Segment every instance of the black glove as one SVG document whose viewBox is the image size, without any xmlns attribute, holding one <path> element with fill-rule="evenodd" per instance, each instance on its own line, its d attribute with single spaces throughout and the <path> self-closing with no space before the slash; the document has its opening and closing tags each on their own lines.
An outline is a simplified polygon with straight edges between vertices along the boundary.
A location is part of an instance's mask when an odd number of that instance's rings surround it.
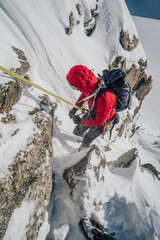
<svg viewBox="0 0 160 240">
<path fill-rule="evenodd" d="M 81 119 L 78 115 L 74 115 L 76 116 L 73 116 L 73 122 L 76 124 L 81 124 Z"/>
<path fill-rule="evenodd" d="M 73 118 L 73 117 L 75 114 L 77 110 L 78 109 L 71 108 L 73 109 L 70 109 L 69 113 L 69 117 L 72 118 Z"/>
</svg>

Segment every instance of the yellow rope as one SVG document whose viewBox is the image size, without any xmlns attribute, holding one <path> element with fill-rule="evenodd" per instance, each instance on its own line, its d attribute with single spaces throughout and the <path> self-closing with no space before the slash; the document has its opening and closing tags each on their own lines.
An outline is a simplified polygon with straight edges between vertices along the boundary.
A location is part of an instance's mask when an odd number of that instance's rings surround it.
<svg viewBox="0 0 160 240">
<path fill-rule="evenodd" d="M 13 72 L 1 66 L 0 65 L 0 70 L 1 70 L 6 73 L 26 83 L 46 93 L 66 103 L 72 106 L 73 107 L 77 108 L 79 110 L 83 111 L 84 109 L 79 107 L 72 103 L 53 93 L 39 86 L 40 85 L 35 84 L 32 82 L 28 80 Z"/>
<path fill-rule="evenodd" d="M 125 151 L 113 144 L 104 138 L 102 136 L 101 138 L 111 146 L 118 150 L 119 151 L 123 153 L 125 153 Z"/>
<path fill-rule="evenodd" d="M 1 70 L 6 73 L 26 83 L 46 93 L 66 103 L 72 106 L 73 107 L 77 108 L 77 109 L 82 111 L 83 113 L 84 109 L 79 107 L 72 103 L 57 95 L 56 95 L 53 93 L 43 88 L 36 84 L 35 84 L 32 82 L 28 80 L 13 72 L 1 66 L 0 65 L 0 70 Z M 107 140 L 103 138 L 101 138 L 105 141 L 110 145 L 121 152 L 124 153 L 124 151 L 113 144 L 111 143 Z"/>
</svg>

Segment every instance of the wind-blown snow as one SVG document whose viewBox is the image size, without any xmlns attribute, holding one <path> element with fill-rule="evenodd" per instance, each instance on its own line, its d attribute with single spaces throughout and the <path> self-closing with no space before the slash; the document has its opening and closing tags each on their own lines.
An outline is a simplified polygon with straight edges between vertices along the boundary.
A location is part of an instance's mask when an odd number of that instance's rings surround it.
<svg viewBox="0 0 160 240">
<path fill-rule="evenodd" d="M 28 1 L 20 0 L 0 0 L 0 27 L 1 31 L 0 48 L 1 65 L 9 69 L 19 67 L 18 59 L 11 46 L 22 49 L 29 60 L 31 68 L 29 74 L 32 81 L 37 84 L 74 103 L 80 93 L 72 90 L 69 86 L 65 78 L 72 65 L 81 64 L 94 69 L 95 74 L 99 73 L 111 63 L 118 54 L 128 58 L 127 64 L 128 68 L 132 63 L 136 64 L 140 58 L 145 60 L 146 56 L 140 43 L 130 54 L 123 50 L 117 40 L 121 27 L 128 31 L 130 35 L 137 34 L 136 28 L 124 2 L 116 0 L 103 0 L 99 2 L 99 15 L 97 19 L 97 26 L 95 32 L 88 38 L 84 32 L 83 22 L 89 20 L 90 8 L 94 8 L 97 2 L 93 0 L 82 1 L 83 17 L 78 15 L 76 7 L 77 1 L 41 0 Z M 134 239 L 138 236 L 143 237 L 138 239 L 158 239 L 160 235 L 159 217 L 160 203 L 159 181 L 146 170 L 141 171 L 137 162 L 128 170 L 112 171 L 107 168 L 104 170 L 109 179 L 102 188 L 107 190 L 102 193 L 99 185 L 96 192 L 91 192 L 91 199 L 86 200 L 87 216 L 93 212 L 109 230 L 117 232 L 118 239 Z M 55 116 L 53 131 L 53 144 L 55 157 L 53 169 L 54 177 L 54 196 L 51 196 L 51 201 L 46 213 L 46 219 L 39 232 L 38 240 L 53 239 L 84 240 L 84 236 L 79 231 L 78 222 L 82 216 L 80 211 L 70 198 L 70 190 L 62 175 L 64 170 L 81 159 L 86 152 L 76 153 L 80 143 L 76 142 L 72 132 L 74 125 L 68 115 L 69 106 L 52 98 L 58 105 Z M 137 146 L 142 163 L 151 162 L 160 172 L 159 155 L 160 144 L 159 137 L 159 126 L 158 122 L 159 110 L 156 106 L 159 85 L 158 78 L 159 71 L 156 65 L 149 65 L 148 71 L 153 68 L 152 74 L 154 78 L 153 90 L 144 102 L 140 115 L 139 124 L 146 127 L 145 131 L 141 128 L 137 133 L 132 143 L 122 138 L 117 140 L 114 144 L 124 151 Z M 33 132 L 33 126 L 27 116 L 27 112 L 32 109 L 39 103 L 38 96 L 42 93 L 38 90 L 32 88 L 24 91 L 23 96 L 13 108 L 12 112 L 17 118 L 17 123 L 8 125 L 4 128 L 0 127 L 0 132 L 2 136 L 0 140 L 1 148 L 1 177 L 6 174 L 8 165 L 12 163 L 14 157 L 17 151 L 24 148 L 28 137 Z M 148 30 L 157 32 L 159 28 L 159 21 L 139 19 L 135 23 L 141 28 L 139 34 L 144 45 L 148 37 Z M 147 43 L 146 52 L 150 63 L 159 63 L 158 53 L 159 49 L 159 42 L 155 41 L 151 50 L 151 45 Z M 69 15 L 72 10 L 76 21 L 80 20 L 80 24 L 74 26 L 72 35 L 66 35 L 65 29 L 69 24 Z M 14 224 L 9 224 L 6 237 L 11 235 L 18 225 L 17 218 L 23 210 L 24 205 L 13 214 Z M 112 147 L 112 151 L 105 153 L 107 161 L 113 161 L 123 153 Z M 95 142 L 101 150 L 107 144 L 99 137 Z M 11 134 L 19 127 L 19 137 L 10 138 Z M 0 72 L 0 82 L 4 82 L 4 74 Z M 94 197 L 96 206 L 92 205 Z M 150 128 L 150 136 L 146 129 Z M 152 131 L 156 131 L 158 135 L 154 135 Z M 156 53 L 152 53 L 156 46 Z M 98 161 L 94 157 L 92 161 Z M 10 149 L 9 153 L 5 149 Z M 23 231 L 21 235 L 23 240 Z M 1 118 L 6 115 L 2 114 Z"/>
</svg>

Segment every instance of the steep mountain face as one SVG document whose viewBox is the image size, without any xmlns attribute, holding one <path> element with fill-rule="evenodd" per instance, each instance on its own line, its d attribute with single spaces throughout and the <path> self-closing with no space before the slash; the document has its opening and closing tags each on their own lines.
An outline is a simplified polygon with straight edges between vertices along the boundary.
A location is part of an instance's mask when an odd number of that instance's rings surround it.
<svg viewBox="0 0 160 240">
<path fill-rule="evenodd" d="M 26 211 L 32 206 L 32 210 L 28 219 L 27 226 L 23 226 L 26 228 L 26 239 L 36 239 L 38 234 L 39 229 L 44 220 L 45 214 L 45 209 L 48 204 L 49 199 L 52 188 L 52 163 L 53 159 L 52 138 L 51 134 L 52 132 L 52 118 L 46 117 L 43 113 L 39 112 L 39 113 L 32 115 L 32 119 L 35 125 L 36 129 L 33 133 L 28 139 L 25 148 L 18 151 L 14 157 L 13 163 L 9 165 L 9 172 L 0 180 L 1 202 L 1 229 L 0 234 L 1 240 L 5 234 L 5 239 L 9 238 L 6 231 L 7 227 L 10 229 L 10 225 L 9 222 L 12 221 L 13 215 L 17 213 L 15 213 L 16 209 L 20 209 L 23 213 L 23 208 L 21 210 L 21 206 L 27 204 Z M 14 138 L 17 133 L 19 129 L 18 129 L 9 137 Z M 14 217 L 18 219 L 18 216 Z"/>
<path fill-rule="evenodd" d="M 139 109 L 145 96 L 150 92 L 152 85 L 152 77 L 150 76 L 148 77 L 145 71 L 147 67 L 147 60 L 143 58 L 143 54 L 138 59 L 136 54 L 135 59 L 130 60 L 130 55 L 124 53 L 128 52 L 132 52 L 137 50 L 138 51 L 140 43 L 139 42 L 138 35 L 132 21 L 132 34 L 128 32 L 130 28 L 128 29 L 127 23 L 125 20 L 127 13 L 124 5 L 119 4 L 117 6 L 116 2 L 111 4 L 106 1 L 99 2 L 94 0 L 89 8 L 86 7 L 86 3 L 78 4 L 73 7 L 69 15 L 69 26 L 65 28 L 66 34 L 70 35 L 76 30 L 77 26 L 81 23 L 84 28 L 83 30 L 88 37 L 96 38 L 98 34 L 102 34 L 106 36 L 105 41 L 110 40 L 106 44 L 110 46 L 109 52 L 112 53 L 113 49 L 118 52 L 113 55 L 107 67 L 106 63 L 106 67 L 110 69 L 118 68 L 122 68 L 127 74 L 130 80 L 132 94 L 136 93 L 135 94 L 139 102 L 132 115 L 128 112 L 120 127 L 119 125 L 118 136 L 122 136 L 124 130 L 128 130 L 124 133 L 131 137 L 134 131 L 133 120 Z M 116 17 L 117 15 L 116 24 L 112 22 Z M 114 3 L 116 6 L 113 11 L 113 7 Z M 111 28 L 114 34 L 109 31 Z M 103 18 L 103 24 L 101 23 Z M 66 23 L 64 21 L 64 26 Z M 115 35 L 117 36 L 115 39 Z M 127 57 L 124 56 L 127 55 Z M 130 64 L 127 63 L 130 62 Z"/>
<path fill-rule="evenodd" d="M 145 166 L 141 167 L 140 159 L 138 156 L 137 149 L 133 148 L 125 154 L 112 154 L 106 146 L 101 147 L 102 143 L 97 141 L 93 147 L 85 152 L 74 154 L 73 148 L 78 146 L 73 136 L 62 134 L 61 129 L 68 132 L 72 130 L 71 120 L 67 118 L 69 108 L 63 105 L 57 100 L 51 101 L 49 97 L 26 85 L 1 73 L 0 78 L 0 121 L 1 161 L 0 182 L 1 198 L 0 202 L 1 216 L 1 238 L 8 239 L 14 236 L 15 239 L 80 239 L 85 239 L 79 231 L 77 222 L 82 217 L 94 215 L 107 227 L 116 231 L 120 239 L 126 239 L 134 231 L 133 237 L 139 239 L 148 239 L 152 236 L 159 236 L 158 214 L 153 205 L 159 209 L 157 198 L 152 201 L 147 190 L 140 196 L 139 193 L 143 187 L 141 179 L 150 179 L 151 187 L 159 184 L 159 175 Z M 74 102 L 78 95 L 70 90 L 65 77 L 71 66 L 78 64 L 85 65 L 89 68 L 93 68 L 96 74 L 106 68 L 113 69 L 118 67 L 123 69 L 127 74 L 130 80 L 132 95 L 131 110 L 126 110 L 120 114 L 121 121 L 114 130 L 112 139 L 125 141 L 132 137 L 135 131 L 137 114 L 145 97 L 149 92 L 152 86 L 152 78 L 146 75 L 147 61 L 135 27 L 124 2 L 106 0 L 74 1 L 59 0 L 45 2 L 37 0 L 33 3 L 17 0 L 2 0 L 0 4 L 0 13 L 1 20 L 0 25 L 4 32 L 2 43 L 3 49 L 2 54 L 3 58 L 2 63 L 7 68 L 69 100 Z M 141 213 L 140 224 L 135 224 L 132 217 L 130 221 L 133 227 L 127 231 L 125 227 L 120 227 L 126 225 L 130 214 L 128 204 L 130 204 L 136 220 Z M 127 217 L 117 213 L 116 206 L 126 208 Z M 53 158 L 57 161 L 53 166 L 54 184 L 52 187 L 52 170 Z M 52 189 L 51 201 L 49 205 L 49 215 L 46 210 Z M 67 143 L 68 139 L 74 139 L 72 146 Z M 18 237 L 16 229 L 20 227 L 21 231 Z M 23 211 L 26 215 L 24 222 L 22 215 Z M 66 196 L 61 193 L 65 189 Z M 48 214 L 49 221 L 44 217 Z M 141 184 L 137 187 L 138 179 Z M 147 233 L 143 234 L 146 227 Z M 52 135 L 52 124 L 54 126 Z M 151 218 L 154 222 L 152 226 Z M 150 234 L 154 228 L 154 233 Z M 53 148 L 55 153 L 53 157 Z"/>
<path fill-rule="evenodd" d="M 45 209 L 48 204 L 52 187 L 52 166 L 53 158 L 52 135 L 52 130 L 54 106 L 49 103 L 48 98 L 44 96 L 40 96 L 39 101 L 39 106 L 27 112 L 28 120 L 33 128 L 27 139 L 24 138 L 25 132 L 25 128 L 29 129 L 28 127 L 22 119 L 27 117 L 23 115 L 22 111 L 17 118 L 17 113 L 12 111 L 13 106 L 18 102 L 19 102 L 22 94 L 22 86 L 26 89 L 28 88 L 27 84 L 20 83 L 22 82 L 10 80 L 11 81 L 1 84 L 1 113 L 3 113 L 3 118 L 1 115 L 1 127 L 3 127 L 1 145 L 3 156 L 3 161 L 9 161 L 11 163 L 6 167 L 4 162 L 2 163 L 2 167 L 0 183 L 1 200 L 0 202 L 1 206 L 0 233 L 0 239 L 6 239 L 10 236 L 7 235 L 6 228 L 11 229 L 12 224 L 8 222 L 15 221 L 14 216 L 17 210 L 24 212 L 23 205 L 30 213 L 26 222 L 27 225 L 22 227 L 26 228 L 25 235 L 27 239 L 37 239 L 39 229 L 44 220 L 45 214 Z M 14 70 L 16 73 L 25 77 L 26 72 L 29 70 L 29 64 L 25 55 L 22 51 L 14 47 L 13 49 L 17 54 L 22 66 Z M 13 158 L 13 163 L 10 154 L 7 157 L 6 151 L 10 152 L 12 141 L 17 142 L 18 137 L 23 142 L 24 147 L 19 149 L 14 144 L 13 148 L 15 147 Z M 44 111 L 48 111 L 48 116 Z M 29 210 L 31 206 L 32 211 Z M 26 111 L 28 110 L 24 107 Z"/>
</svg>

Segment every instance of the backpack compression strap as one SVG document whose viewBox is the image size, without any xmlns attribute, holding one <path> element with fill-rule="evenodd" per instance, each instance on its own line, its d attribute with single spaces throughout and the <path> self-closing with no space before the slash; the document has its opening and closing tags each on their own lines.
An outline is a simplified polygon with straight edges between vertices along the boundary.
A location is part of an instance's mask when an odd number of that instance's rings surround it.
<svg viewBox="0 0 160 240">
<path fill-rule="evenodd" d="M 96 89 L 92 94 L 85 98 L 80 101 L 79 102 L 79 103 L 84 102 L 90 99 L 95 96 L 102 87 L 102 81 L 100 81 L 97 88 Z"/>
</svg>

